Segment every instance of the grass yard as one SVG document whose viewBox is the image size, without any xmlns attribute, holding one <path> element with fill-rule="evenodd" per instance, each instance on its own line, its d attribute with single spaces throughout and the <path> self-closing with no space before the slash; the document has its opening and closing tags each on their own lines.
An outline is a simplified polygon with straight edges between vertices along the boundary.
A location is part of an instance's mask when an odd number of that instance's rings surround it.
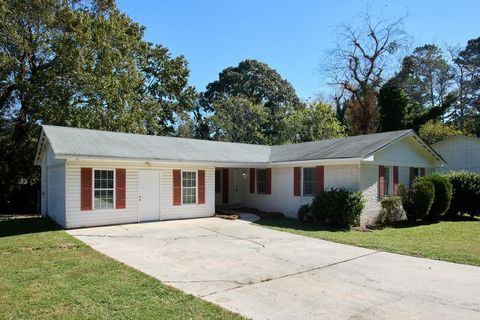
<svg viewBox="0 0 480 320">
<path fill-rule="evenodd" d="M 397 253 L 473 265 L 480 266 L 480 220 L 460 221 L 447 221 L 438 223 L 413 226 L 400 225 L 370 232 L 340 230 L 303 223 L 297 220 L 285 218 L 274 218 L 270 219 L 262 219 L 254 223 L 277 230 L 315 238 L 362 247 Z"/>
<path fill-rule="evenodd" d="M 0 222 L 0 319 L 79 319 L 83 318 L 100 319 L 244 319 L 239 316 L 212 304 L 165 285 L 153 278 L 95 251 L 66 233 L 57 229 L 53 223 L 46 219 L 28 218 Z"/>
</svg>

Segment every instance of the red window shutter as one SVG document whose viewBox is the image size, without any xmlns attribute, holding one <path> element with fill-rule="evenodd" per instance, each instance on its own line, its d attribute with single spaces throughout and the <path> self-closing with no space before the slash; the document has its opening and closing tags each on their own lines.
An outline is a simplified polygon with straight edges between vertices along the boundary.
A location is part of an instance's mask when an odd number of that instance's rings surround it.
<svg viewBox="0 0 480 320">
<path fill-rule="evenodd" d="M 222 169 L 222 199 L 223 203 L 228 203 L 229 201 L 229 173 L 228 169 Z"/>
<path fill-rule="evenodd" d="M 317 166 L 316 169 L 316 193 L 319 193 L 324 191 L 324 166 Z"/>
<path fill-rule="evenodd" d="M 398 193 L 399 179 L 399 170 L 398 166 L 394 166 L 393 169 L 393 190 L 394 194 L 396 194 Z"/>
<path fill-rule="evenodd" d="M 379 171 L 378 188 L 379 188 L 378 192 L 378 196 L 380 199 L 384 197 L 385 178 L 385 167 L 383 166 L 379 166 Z"/>
<path fill-rule="evenodd" d="M 301 190 L 301 168 L 299 167 L 294 167 L 294 196 L 300 196 Z"/>
<path fill-rule="evenodd" d="M 181 170 L 174 169 L 173 172 L 173 205 L 181 205 Z"/>
<path fill-rule="evenodd" d="M 250 168 L 250 193 L 254 194 L 255 192 L 255 170 L 254 168 Z"/>
<path fill-rule="evenodd" d="M 421 168 L 420 171 L 420 176 L 425 176 L 425 168 Z"/>
<path fill-rule="evenodd" d="M 205 170 L 198 170 L 198 204 L 205 204 Z"/>
<path fill-rule="evenodd" d="M 88 210 L 92 210 L 92 168 L 81 168 L 81 210 L 83 211 Z"/>
<path fill-rule="evenodd" d="M 116 182 L 116 208 L 118 209 L 122 209 L 126 208 L 126 169 L 116 169 L 116 178 L 115 176 Z"/>
<path fill-rule="evenodd" d="M 415 169 L 414 167 L 410 167 L 409 174 L 410 172 L 410 186 L 412 185 L 415 178 Z"/>
<path fill-rule="evenodd" d="M 266 183 L 265 190 L 265 194 L 271 194 L 271 183 L 272 169 L 270 168 L 266 168 L 265 175 L 265 185 Z"/>
</svg>

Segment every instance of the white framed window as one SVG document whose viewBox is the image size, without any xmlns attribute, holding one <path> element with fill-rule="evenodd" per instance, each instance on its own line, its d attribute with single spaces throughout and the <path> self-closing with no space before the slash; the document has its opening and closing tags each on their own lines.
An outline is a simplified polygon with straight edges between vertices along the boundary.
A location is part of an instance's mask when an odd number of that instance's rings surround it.
<svg viewBox="0 0 480 320">
<path fill-rule="evenodd" d="M 182 203 L 185 204 L 196 204 L 197 202 L 197 172 L 195 171 L 182 171 Z"/>
<path fill-rule="evenodd" d="M 385 167 L 384 170 L 384 195 L 390 195 L 392 190 L 393 190 L 392 173 L 392 168 L 390 167 Z"/>
<path fill-rule="evenodd" d="M 114 190 L 115 182 L 115 171 L 112 169 L 94 169 L 93 172 L 94 178 L 93 176 L 94 184 L 93 192 L 94 204 L 94 209 L 114 209 L 114 200 L 115 194 Z"/>
<path fill-rule="evenodd" d="M 316 168 L 314 167 L 312 168 L 303 168 L 303 196 L 315 196 L 316 194 Z"/>
<path fill-rule="evenodd" d="M 258 169 L 256 170 L 257 182 L 257 194 L 265 194 L 266 192 L 266 170 L 264 169 Z"/>
</svg>

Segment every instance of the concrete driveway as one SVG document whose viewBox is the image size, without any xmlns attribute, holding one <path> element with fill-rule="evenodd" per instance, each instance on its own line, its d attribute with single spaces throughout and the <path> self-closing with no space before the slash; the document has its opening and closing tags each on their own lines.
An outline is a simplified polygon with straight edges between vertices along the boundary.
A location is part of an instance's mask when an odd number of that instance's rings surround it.
<svg viewBox="0 0 480 320">
<path fill-rule="evenodd" d="M 480 268 L 476 267 L 374 251 L 275 231 L 242 221 L 231 221 L 214 218 L 159 222 L 72 230 L 68 232 L 103 253 L 155 277 L 165 283 L 254 319 L 439 319 L 480 319 Z"/>
</svg>

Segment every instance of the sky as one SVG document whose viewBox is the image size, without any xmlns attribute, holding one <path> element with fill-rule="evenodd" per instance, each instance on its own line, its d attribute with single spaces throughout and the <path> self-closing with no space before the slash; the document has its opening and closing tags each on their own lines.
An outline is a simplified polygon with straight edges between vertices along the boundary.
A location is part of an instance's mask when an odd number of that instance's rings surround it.
<svg viewBox="0 0 480 320">
<path fill-rule="evenodd" d="M 168 47 L 173 56 L 184 55 L 189 64 L 190 74 L 190 84 L 194 85 L 199 92 L 204 91 L 207 84 L 218 79 L 218 74 L 226 67 L 235 66 L 244 59 L 255 59 L 266 63 L 292 84 L 301 99 L 311 99 L 319 95 L 325 95 L 330 91 L 325 74 L 321 72 L 322 57 L 335 46 L 339 24 L 351 22 L 359 14 L 367 11 L 374 15 L 392 19 L 407 15 L 403 27 L 412 40 L 412 48 L 427 43 L 434 43 L 442 47 L 453 46 L 465 46 L 468 40 L 480 36 L 480 0 L 458 0 L 452 1 L 434 0 L 404 0 L 386 1 L 364 0 L 228 0 L 116 0 L 120 10 L 145 27 L 145 40 Z"/>
</svg>

